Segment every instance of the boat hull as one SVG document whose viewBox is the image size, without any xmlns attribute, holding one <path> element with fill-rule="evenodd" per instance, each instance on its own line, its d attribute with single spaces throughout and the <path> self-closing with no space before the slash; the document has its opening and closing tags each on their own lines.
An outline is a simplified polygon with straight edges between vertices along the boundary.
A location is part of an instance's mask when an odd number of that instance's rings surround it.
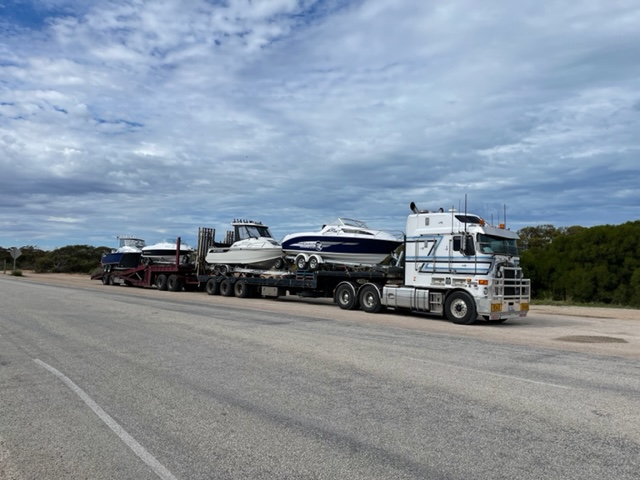
<svg viewBox="0 0 640 480">
<path fill-rule="evenodd" d="M 276 260 L 282 257 L 283 253 L 280 247 L 266 248 L 251 249 L 233 248 L 225 250 L 213 251 L 210 250 L 205 257 L 205 262 L 210 265 L 227 265 L 250 266 L 258 268 L 270 268 L 274 264 Z"/>
<path fill-rule="evenodd" d="M 141 257 L 143 263 L 164 264 L 176 264 L 176 252 L 177 248 L 176 244 L 164 243 L 143 247 Z M 187 264 L 192 262 L 191 255 L 194 251 L 192 248 L 181 245 L 180 249 L 179 260 L 179 264 Z"/>
<path fill-rule="evenodd" d="M 109 266 L 113 269 L 122 269 L 135 268 L 140 264 L 141 252 L 113 252 L 104 255 L 101 260 L 101 264 L 104 266 Z"/>
<path fill-rule="evenodd" d="M 288 256 L 294 257 L 300 254 L 312 255 L 317 254 L 326 262 L 356 264 L 380 264 L 403 243 L 399 241 L 375 238 L 354 238 L 342 236 L 310 235 L 303 235 L 287 237 L 282 241 L 283 252 Z"/>
</svg>

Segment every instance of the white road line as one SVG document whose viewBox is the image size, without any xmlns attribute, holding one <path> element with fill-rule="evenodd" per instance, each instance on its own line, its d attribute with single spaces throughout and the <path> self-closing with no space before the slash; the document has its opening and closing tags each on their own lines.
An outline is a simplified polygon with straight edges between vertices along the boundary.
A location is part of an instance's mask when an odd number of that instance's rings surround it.
<svg viewBox="0 0 640 480">
<path fill-rule="evenodd" d="M 131 436 L 109 415 L 79 387 L 67 377 L 53 367 L 38 359 L 32 359 L 36 363 L 49 371 L 59 378 L 84 401 L 113 432 L 139 457 L 163 480 L 177 480 L 165 467 Z"/>
<path fill-rule="evenodd" d="M 550 383 L 532 380 L 520 377 L 513 376 L 495 373 L 482 370 L 465 367 L 457 366 L 445 363 L 411 357 L 408 358 L 426 363 L 430 363 L 439 365 L 451 368 L 484 374 L 519 381 L 536 384 L 554 387 L 564 389 L 573 389 L 572 387 Z"/>
</svg>

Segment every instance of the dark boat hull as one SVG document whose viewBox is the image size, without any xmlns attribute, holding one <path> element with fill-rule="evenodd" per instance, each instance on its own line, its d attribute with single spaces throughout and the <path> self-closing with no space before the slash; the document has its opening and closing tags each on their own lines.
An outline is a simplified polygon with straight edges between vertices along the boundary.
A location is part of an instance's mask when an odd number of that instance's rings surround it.
<svg viewBox="0 0 640 480">
<path fill-rule="evenodd" d="M 282 248 L 286 255 L 294 257 L 299 254 L 311 255 L 316 254 L 322 257 L 324 261 L 336 263 L 363 264 L 378 264 L 382 262 L 400 246 L 402 242 L 393 240 L 369 238 L 354 238 L 346 236 L 335 236 L 301 235 L 282 241 Z"/>
<path fill-rule="evenodd" d="M 135 268 L 140 264 L 141 252 L 114 252 L 106 254 L 102 258 L 100 263 L 104 266 L 108 266 L 112 268 L 121 269 Z"/>
</svg>

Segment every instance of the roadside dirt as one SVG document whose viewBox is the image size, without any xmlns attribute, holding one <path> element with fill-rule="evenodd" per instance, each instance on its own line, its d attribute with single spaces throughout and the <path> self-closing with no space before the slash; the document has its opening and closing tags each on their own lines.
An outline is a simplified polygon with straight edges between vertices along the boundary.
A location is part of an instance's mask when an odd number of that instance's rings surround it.
<svg viewBox="0 0 640 480">
<path fill-rule="evenodd" d="M 173 293 L 141 288 L 105 286 L 99 281 L 93 280 L 87 275 L 63 274 L 37 274 L 25 271 L 23 277 L 4 276 L 20 281 L 60 285 L 81 289 L 96 289 L 117 288 L 129 295 L 152 297 L 160 295 L 180 295 L 181 300 L 206 304 L 247 308 L 289 315 L 293 312 L 298 315 L 375 325 L 381 325 L 415 330 L 420 332 L 471 336 L 489 341 L 517 344 L 603 355 L 610 355 L 636 359 L 640 359 L 640 310 L 590 307 L 552 306 L 532 306 L 528 317 L 510 320 L 502 324 L 490 324 L 481 320 L 470 326 L 459 326 L 441 318 L 417 314 L 396 314 L 392 312 L 373 315 L 358 311 L 343 311 L 333 305 L 331 299 L 302 299 L 295 297 L 282 297 L 278 299 L 240 299 L 232 297 L 209 296 L 201 292 L 187 292 Z"/>
</svg>

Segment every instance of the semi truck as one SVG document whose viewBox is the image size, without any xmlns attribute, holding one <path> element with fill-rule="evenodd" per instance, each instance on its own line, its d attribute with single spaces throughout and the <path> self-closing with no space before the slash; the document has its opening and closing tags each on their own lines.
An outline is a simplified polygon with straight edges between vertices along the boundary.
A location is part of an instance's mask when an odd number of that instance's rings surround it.
<svg viewBox="0 0 640 480">
<path fill-rule="evenodd" d="M 451 209 L 421 210 L 411 202 L 403 243 L 389 262 L 377 265 L 332 265 L 330 269 L 302 270 L 295 263 L 288 263 L 284 269 L 259 270 L 244 268 L 235 268 L 223 274 L 213 274 L 204 262 L 208 247 L 213 244 L 214 229 L 200 229 L 196 259 L 191 267 L 182 265 L 166 266 L 143 265 L 129 271 L 110 273 L 108 284 L 123 283 L 129 285 L 154 286 L 162 290 L 200 289 L 211 295 L 235 296 L 241 298 L 256 296 L 273 297 L 288 295 L 331 298 L 343 310 L 359 309 L 373 314 L 385 310 L 422 312 L 442 316 L 457 324 L 470 324 L 481 318 L 489 322 L 502 322 L 527 315 L 530 301 L 530 281 L 524 278 L 519 262 L 517 245 L 518 235 L 501 225 L 493 226 L 477 215 Z"/>
</svg>

